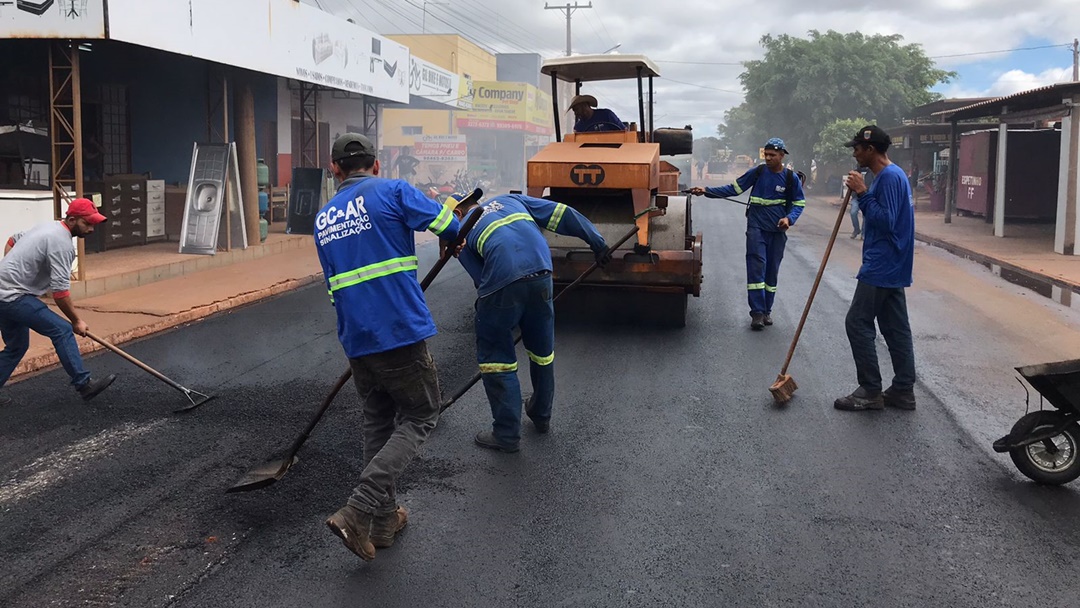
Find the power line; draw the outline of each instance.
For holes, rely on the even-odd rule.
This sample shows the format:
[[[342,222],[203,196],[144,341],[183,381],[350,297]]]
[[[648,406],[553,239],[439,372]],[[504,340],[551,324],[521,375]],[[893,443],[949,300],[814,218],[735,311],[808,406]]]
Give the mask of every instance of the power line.
[[[935,59],[972,56],[1005,53],[1019,51],[1026,51],[1056,48],[1070,47],[1072,44],[1058,44],[1056,45],[1050,45],[1031,47],[1022,47],[1007,49],[988,51],[955,54],[932,56],[927,58]]]

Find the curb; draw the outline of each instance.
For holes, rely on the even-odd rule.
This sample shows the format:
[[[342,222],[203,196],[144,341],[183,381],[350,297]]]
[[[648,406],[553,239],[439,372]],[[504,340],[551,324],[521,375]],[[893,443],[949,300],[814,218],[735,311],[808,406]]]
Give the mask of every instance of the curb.
[[[1072,282],[1031,271],[1002,260],[935,237],[927,236],[916,231],[915,236],[916,240],[944,250],[953,255],[973,261],[987,268],[995,275],[1010,283],[1023,287],[1066,306],[1080,306],[1080,285]]]
[[[301,288],[321,280],[323,274],[319,272],[308,276],[286,280],[264,288],[230,297],[222,300],[164,317],[154,322],[111,334],[103,337],[107,342],[117,345],[161,332],[174,327],[203,319],[211,315],[266,299]],[[47,354],[23,360],[11,376],[12,381],[18,381],[31,374],[51,368],[59,364],[59,360],[54,350]],[[83,340],[79,341],[80,353],[84,355],[100,350],[105,350],[103,346],[91,341]]]

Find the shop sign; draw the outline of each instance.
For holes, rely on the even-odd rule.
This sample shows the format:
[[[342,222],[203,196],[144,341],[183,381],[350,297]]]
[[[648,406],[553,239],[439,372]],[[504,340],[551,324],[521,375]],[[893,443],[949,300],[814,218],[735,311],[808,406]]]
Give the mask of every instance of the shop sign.
[[[109,0],[109,38],[337,89],[404,103],[409,99],[409,50],[405,46],[317,8],[290,0],[246,0],[242,2],[223,2],[219,0]]]
[[[464,128],[516,131],[544,135],[552,133],[551,120],[552,104],[550,95],[526,83],[483,81],[475,81],[474,85],[473,106],[471,111],[457,114],[457,127]]]
[[[410,56],[409,89],[410,94],[428,99],[454,107],[459,107],[458,102],[460,95],[460,76],[414,56]]]
[[[465,162],[467,158],[467,140],[465,135],[422,135],[417,137],[413,149],[413,155],[419,160],[427,162]]]
[[[0,38],[60,38],[105,39],[105,14],[103,0],[0,0]]]

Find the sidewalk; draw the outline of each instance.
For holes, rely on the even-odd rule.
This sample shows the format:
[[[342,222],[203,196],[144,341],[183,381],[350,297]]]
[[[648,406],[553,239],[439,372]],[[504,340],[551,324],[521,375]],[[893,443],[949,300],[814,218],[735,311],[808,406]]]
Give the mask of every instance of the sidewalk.
[[[992,226],[979,217],[954,217],[951,224],[945,224],[943,213],[924,210],[916,208],[916,239],[920,241],[981,264],[1003,279],[1036,292],[1066,306],[1080,308],[1080,256],[1066,256],[1053,252],[1054,226],[1046,224],[1006,224],[1007,237],[994,237]],[[832,219],[841,202],[839,197],[809,195],[807,203],[814,208],[832,210]],[[846,217],[840,234],[845,236],[851,233],[850,221]]]
[[[213,314],[288,292],[322,280],[322,273],[311,235],[284,235],[284,225],[276,223],[265,241],[242,250],[220,251],[214,256],[179,254],[177,242],[166,242],[90,255],[86,257],[86,281],[72,281],[71,293],[80,316],[94,334],[115,345],[198,320]],[[50,341],[31,330],[29,349],[9,382],[16,382],[28,374],[57,365],[59,361]],[[104,348],[88,338],[76,337],[81,352],[85,354]],[[416,233],[416,244],[436,240],[434,234]],[[53,311],[63,316],[49,298],[44,298]]]

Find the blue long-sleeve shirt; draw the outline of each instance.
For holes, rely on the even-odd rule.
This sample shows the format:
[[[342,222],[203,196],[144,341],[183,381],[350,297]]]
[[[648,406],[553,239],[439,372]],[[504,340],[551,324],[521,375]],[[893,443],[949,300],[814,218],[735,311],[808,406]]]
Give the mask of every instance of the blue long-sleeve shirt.
[[[320,210],[315,221],[315,244],[331,300],[336,307],[338,336],[346,355],[351,358],[382,352],[421,341],[436,334],[436,328],[416,277],[418,263],[413,232],[428,230],[444,239],[455,239],[460,225],[449,208],[441,205],[404,181],[367,176],[347,179],[341,184],[336,195]]]
[[[858,197],[859,208],[864,217],[863,263],[857,276],[858,280],[881,288],[904,288],[912,284],[914,244],[914,206],[910,184],[905,173],[896,164],[888,164],[874,179],[867,192]]]
[[[787,217],[790,225],[794,225],[803,212],[806,203],[802,185],[797,175],[792,175],[791,182],[794,189],[791,212],[786,212],[788,176],[788,169],[775,173],[763,165],[750,169],[737,179],[734,184],[717,187],[705,187],[705,196],[711,198],[734,197],[750,189],[750,204],[747,217],[747,225],[764,231],[781,232],[777,225],[781,218]]]
[[[576,121],[574,127],[574,132],[601,131],[609,131],[626,130],[627,126],[613,111],[605,108],[595,108],[591,117],[587,119],[581,119]]]
[[[564,204],[518,194],[507,194],[494,197],[481,204],[478,210],[471,212],[483,214],[468,234],[458,259],[473,279],[480,297],[486,296],[527,275],[545,270],[552,271],[551,252],[541,229],[579,238],[587,243],[593,252],[603,251],[606,247],[605,240],[591,223],[578,212]]]

